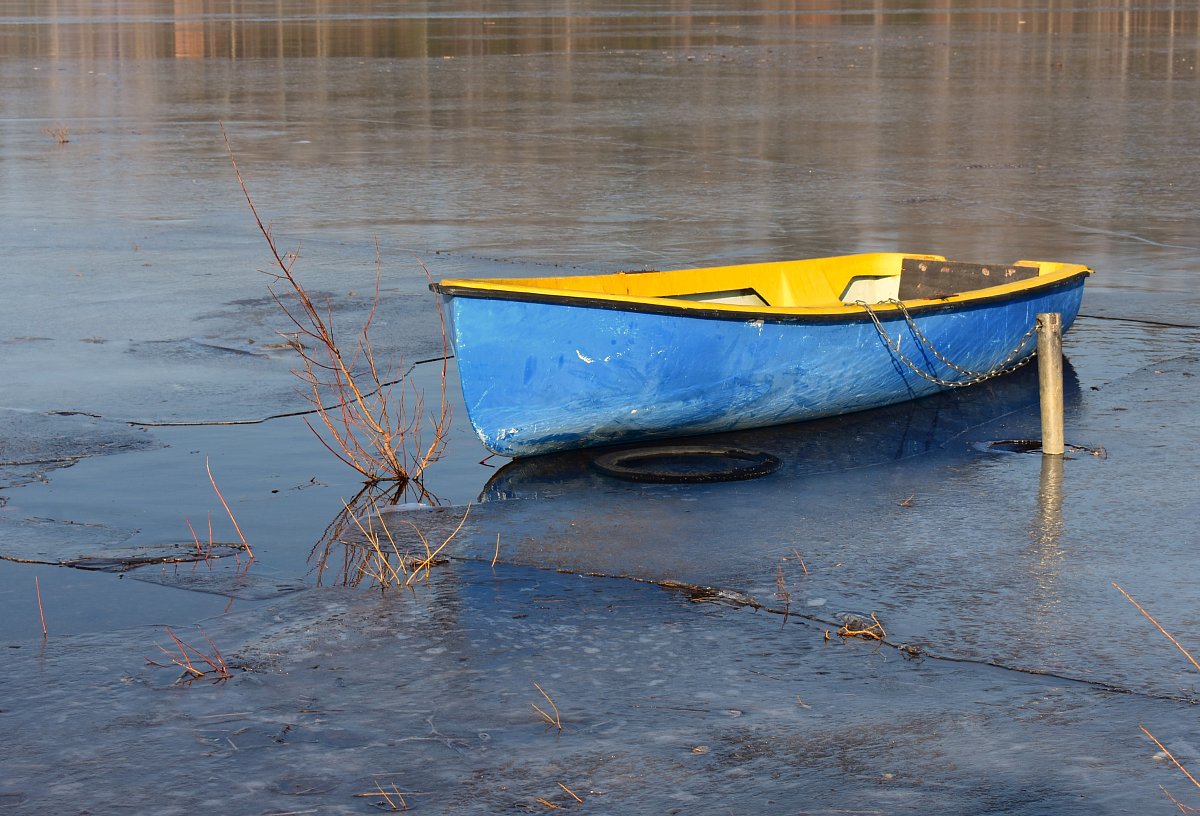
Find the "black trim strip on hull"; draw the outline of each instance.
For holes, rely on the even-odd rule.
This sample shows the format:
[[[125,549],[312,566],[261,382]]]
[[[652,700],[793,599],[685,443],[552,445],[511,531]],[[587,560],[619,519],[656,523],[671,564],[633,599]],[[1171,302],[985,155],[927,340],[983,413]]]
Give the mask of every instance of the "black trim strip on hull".
[[[614,300],[569,294],[564,295],[494,290],[462,286],[448,286],[435,282],[429,285],[430,290],[443,296],[567,306],[612,311],[643,313],[686,318],[745,322],[759,320],[772,323],[812,323],[869,321],[871,317],[866,311],[852,312],[802,314],[781,314],[776,311],[741,310],[737,311],[681,307],[666,303],[648,303]],[[1092,274],[1090,269],[1052,283],[989,296],[975,300],[913,305],[907,307],[910,315],[923,315],[969,310],[1055,291],[1075,285]],[[885,303],[874,310],[881,317],[901,314],[900,310]]]

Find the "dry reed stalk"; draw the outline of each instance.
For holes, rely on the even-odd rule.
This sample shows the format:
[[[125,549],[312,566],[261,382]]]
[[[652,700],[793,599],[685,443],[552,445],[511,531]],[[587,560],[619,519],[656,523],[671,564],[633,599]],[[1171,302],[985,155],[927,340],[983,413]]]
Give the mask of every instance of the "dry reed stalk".
[[[490,566],[494,568],[498,560],[500,544],[500,533],[497,533],[496,539],[496,543],[494,555]]]
[[[792,548],[792,550],[800,564],[804,575],[807,576],[809,575],[809,571],[802,556],[796,548]]]
[[[531,704],[532,708],[541,716],[548,725],[556,728],[561,732],[563,729],[560,713],[556,705],[549,695],[544,691],[540,685],[534,682],[533,685],[548,703],[554,713],[553,717],[546,713],[541,707],[536,704]]]
[[[783,620],[783,625],[786,625],[789,613],[791,597],[790,593],[787,589],[785,576],[783,571],[782,564],[777,564],[776,579],[776,588],[775,597],[781,601],[784,605]]]
[[[396,803],[383,788],[378,782],[377,785],[377,791],[366,793],[355,794],[356,797],[381,797],[387,804],[391,811],[395,812],[408,810],[406,801],[394,783],[391,784],[392,792],[400,802],[398,807]]]
[[[579,804],[583,804],[584,800],[576,794],[564,784],[560,782],[558,785]]]
[[[179,651],[180,656],[176,657],[163,646],[157,646],[170,659],[172,664],[182,668],[187,676],[182,680],[189,681],[205,678],[221,681],[232,677],[226,661],[220,651],[202,630],[200,631],[212,652],[211,656],[179,638],[167,625],[163,627]],[[200,669],[193,661],[191,655],[197,657],[209,669]],[[167,668],[164,664],[145,658],[148,664],[158,667]]]
[[[352,798],[370,798],[375,799],[382,798],[390,807],[392,811],[406,811],[409,809],[405,798],[394,782],[390,786],[390,794],[383,789],[377,781],[375,790],[356,793],[352,794]],[[399,807],[391,800],[393,796],[400,802]],[[373,803],[377,807],[383,808],[383,803]]]
[[[1200,665],[1190,652],[1184,647],[1138,602],[1127,592],[1115,582],[1111,582],[1112,586],[1116,589],[1128,600],[1178,649],[1186,656],[1193,666],[1200,670]],[[1200,783],[1150,731],[1143,726],[1139,725],[1140,730],[1150,739],[1154,742],[1167,757],[1192,783],[1196,787],[1200,790]],[[1188,806],[1181,803],[1160,786],[1164,793],[1183,813],[1200,813],[1197,809]]]
[[[283,334],[301,357],[301,368],[295,372],[303,382],[305,394],[320,422],[304,421],[325,448],[371,483],[382,481],[407,482],[420,479],[426,467],[439,458],[444,451],[451,410],[446,398],[448,354],[447,326],[440,302],[436,302],[443,344],[439,409],[428,417],[432,424],[432,439],[426,443],[420,438],[426,417],[423,393],[413,387],[415,405],[409,406],[402,386],[392,410],[392,386],[405,381],[384,377],[379,368],[369,335],[379,301],[382,266],[378,240],[376,244],[376,271],[374,295],[369,313],[349,352],[343,349],[334,325],[331,306],[318,307],[293,271],[299,252],[280,252],[270,226],[263,222],[250,195],[223,124],[221,130],[233,169],[252,215],[269,248],[276,271],[266,273],[289,290],[294,304],[289,306],[272,287],[269,293],[296,330]],[[428,280],[433,280],[426,266],[418,261]]]
[[[1163,626],[1120,586],[1114,582],[1111,584],[1123,595],[1174,645],[1185,655],[1195,668],[1200,669],[1200,665],[1190,652],[1179,643]]]
[[[198,556],[204,556],[204,551],[201,546],[199,538],[189,518],[185,516],[185,521],[193,537],[195,549]],[[210,539],[210,546],[211,544],[211,537]]]
[[[409,585],[420,572],[424,571],[427,576],[438,555],[444,550],[457,535],[464,525],[470,513],[472,504],[467,504],[462,517],[456,527],[436,549],[431,549],[428,540],[422,531],[410,519],[402,519],[413,528],[426,551],[426,557],[413,564],[404,585]]]
[[[399,809],[398,808],[381,786],[377,786],[377,791],[393,812]]]
[[[393,792],[399,800],[403,811],[408,809],[406,801],[396,785],[393,782],[391,786]]]
[[[219,488],[212,473],[207,456],[206,458],[206,470],[212,486],[232,523],[238,535],[239,539],[247,554],[249,563],[253,562],[255,557],[251,548],[242,532],[240,526]],[[211,547],[211,516],[210,518],[210,549]]]
[[[1200,783],[1175,757],[1150,731],[1143,726],[1139,725],[1140,730],[1148,736],[1182,773],[1200,790]]]
[[[1163,793],[1177,808],[1180,812],[1186,816],[1190,814],[1200,814],[1200,809],[1184,804],[1176,798],[1163,786],[1159,785],[1160,789]]]
[[[541,804],[550,809],[559,809],[560,806],[550,802],[543,798],[538,798],[534,800],[540,804]]]
[[[216,543],[213,534],[212,517],[211,512],[207,512],[207,524],[208,542],[206,547],[202,546],[198,535],[189,519],[185,515],[185,523],[188,527],[193,538],[193,542],[197,556],[206,563],[210,562],[212,558],[212,550]]]
[[[35,588],[38,608],[44,640],[48,638],[48,634],[40,591],[40,583],[38,577],[35,575]]]

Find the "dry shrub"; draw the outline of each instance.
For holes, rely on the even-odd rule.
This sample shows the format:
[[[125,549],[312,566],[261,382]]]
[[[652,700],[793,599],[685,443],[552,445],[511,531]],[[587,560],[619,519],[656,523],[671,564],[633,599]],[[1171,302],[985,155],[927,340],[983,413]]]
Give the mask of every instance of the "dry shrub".
[[[445,447],[451,412],[446,396],[448,345],[446,322],[440,303],[436,301],[443,346],[440,398],[437,408],[426,414],[423,392],[406,383],[399,364],[388,372],[382,369],[369,338],[378,305],[382,267],[378,240],[376,244],[375,291],[365,324],[348,340],[335,328],[331,304],[317,304],[295,274],[298,251],[280,252],[270,226],[260,217],[238,165],[227,133],[221,129],[237,180],[254,219],[270,250],[274,269],[267,273],[274,280],[269,292],[295,329],[281,334],[298,353],[302,365],[295,371],[318,422],[304,421],[332,455],[362,475],[366,483],[419,481],[426,467],[440,457]],[[422,262],[421,267],[429,281],[430,273]]]
[[[62,145],[69,143],[69,137],[70,129],[68,126],[60,125],[53,127],[47,127],[42,129],[42,133],[56,140],[57,144]]]

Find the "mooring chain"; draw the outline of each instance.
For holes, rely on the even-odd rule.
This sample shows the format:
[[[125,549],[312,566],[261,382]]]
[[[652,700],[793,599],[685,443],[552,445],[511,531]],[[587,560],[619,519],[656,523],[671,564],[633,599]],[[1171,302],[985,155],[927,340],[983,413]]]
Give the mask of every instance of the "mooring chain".
[[[992,378],[1017,370],[1032,360],[1036,350],[1025,358],[1013,363],[1037,332],[1036,321],[1001,363],[986,372],[977,372],[958,365],[939,351],[917,325],[903,302],[895,298],[880,302],[898,307],[911,331],[928,351],[938,360],[969,379],[955,381],[945,380],[925,370],[900,350],[900,342],[903,335],[899,335],[894,343],[872,306],[861,300],[854,302],[865,310],[888,349],[912,371],[927,380],[944,387],[954,388],[974,385]]]

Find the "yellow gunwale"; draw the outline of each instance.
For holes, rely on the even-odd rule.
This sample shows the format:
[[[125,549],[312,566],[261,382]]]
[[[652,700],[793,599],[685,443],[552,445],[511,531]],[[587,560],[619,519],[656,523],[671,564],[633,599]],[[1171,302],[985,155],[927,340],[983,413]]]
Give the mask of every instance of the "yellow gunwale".
[[[824,258],[663,271],[621,272],[596,275],[526,278],[446,279],[433,286],[443,294],[479,297],[493,295],[507,299],[586,301],[615,308],[623,306],[676,310],[681,313],[727,313],[729,317],[863,315],[868,310],[861,305],[839,301],[838,296],[856,278],[899,278],[900,262],[905,259],[947,261],[944,256],[912,253],[876,253]],[[1008,266],[1035,266],[1039,271],[1036,277],[935,298],[908,299],[903,302],[906,309],[971,303],[1006,297],[1060,283],[1094,271],[1083,265],[1057,262],[1020,260]],[[741,305],[691,300],[658,292],[681,294],[744,289],[771,293],[766,305]],[[869,306],[876,313],[899,310],[900,305],[884,300]],[[793,302],[781,306],[774,302],[790,298]]]

